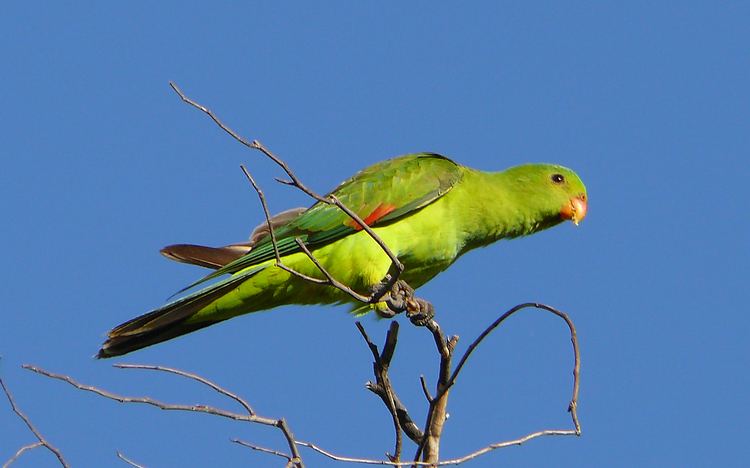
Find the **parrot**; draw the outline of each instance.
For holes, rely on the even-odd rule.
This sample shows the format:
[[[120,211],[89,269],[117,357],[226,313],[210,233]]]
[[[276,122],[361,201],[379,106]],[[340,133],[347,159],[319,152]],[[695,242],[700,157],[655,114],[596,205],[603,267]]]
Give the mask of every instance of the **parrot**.
[[[362,170],[329,193],[351,210],[383,241],[405,267],[398,278],[413,288],[421,287],[469,251],[501,240],[530,235],[569,220],[578,225],[586,216],[588,205],[586,188],[575,171],[559,165],[543,163],[524,164],[496,172],[483,171],[464,166],[436,153],[415,153],[381,161]],[[308,208],[294,208],[269,218],[254,231],[248,241],[219,247],[179,244],[162,248],[162,254],[172,260],[206,267],[216,270],[181,291],[183,295],[162,306],[113,328],[95,357],[108,358],[121,355],[177,337],[240,315],[272,309],[283,305],[334,304],[351,304],[356,314],[384,311],[383,301],[364,305],[339,288],[313,283],[278,267],[270,229],[274,232],[281,264],[307,276],[324,279],[323,274],[299,245],[300,240],[318,263],[340,282],[366,297],[381,287],[394,264],[384,250],[359,223],[336,206],[319,201]]]

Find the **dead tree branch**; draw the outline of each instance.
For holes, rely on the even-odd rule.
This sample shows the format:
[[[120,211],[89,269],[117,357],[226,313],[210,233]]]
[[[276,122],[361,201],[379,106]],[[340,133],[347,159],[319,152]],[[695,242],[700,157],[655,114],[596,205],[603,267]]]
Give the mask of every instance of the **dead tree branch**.
[[[283,458],[287,460],[287,467],[293,467],[294,459],[287,454],[276,450],[270,449],[264,447],[249,443],[240,439],[233,438],[231,441],[237,444],[251,449],[260,452],[269,454]]]
[[[115,364],[116,368],[150,370],[170,373],[196,381],[233,400],[243,408],[244,413],[237,413],[206,405],[186,405],[165,403],[150,397],[132,397],[119,395],[96,387],[80,383],[68,376],[54,373],[27,364],[22,367],[41,375],[66,382],[76,388],[123,403],[137,403],[151,405],[163,410],[190,411],[277,427],[284,436],[291,454],[259,446],[237,439],[231,441],[239,445],[286,459],[289,468],[303,468],[304,464],[297,447],[301,445],[332,460],[353,463],[390,466],[435,466],[458,465],[498,449],[523,444],[531,440],[546,436],[581,436],[581,430],[577,415],[577,405],[579,389],[580,356],[575,326],[567,314],[547,305],[538,303],[524,303],[516,306],[504,313],[482,332],[470,345],[464,353],[455,369],[451,372],[451,362],[458,339],[457,335],[447,338],[436,321],[430,320],[425,327],[430,331],[440,357],[435,396],[431,396],[424,377],[420,377],[421,387],[428,400],[429,406],[424,429],[419,428],[397,396],[388,374],[395,352],[398,336],[398,322],[392,322],[386,337],[382,352],[372,341],[361,324],[357,321],[357,326],[373,356],[373,370],[376,382],[368,382],[367,388],[381,398],[392,417],[396,438],[396,445],[393,455],[388,455],[388,460],[381,460],[337,455],[310,442],[296,440],[284,419],[273,419],[257,415],[246,400],[234,393],[201,376],[177,369],[162,366],[131,364]],[[446,420],[448,396],[467,360],[493,331],[512,315],[526,308],[537,308],[551,313],[563,319],[567,324],[574,353],[573,391],[568,410],[571,414],[574,429],[549,429],[537,431],[515,439],[494,443],[457,458],[439,460],[439,449],[443,426]],[[402,430],[418,447],[413,461],[401,461],[402,444]],[[37,443],[22,447],[6,466],[27,450],[42,446],[52,449],[22,414],[17,411],[39,439]],[[0,381],[15,411],[16,407],[5,385]],[[118,453],[118,457],[134,466],[138,465]]]
[[[396,446],[393,457],[389,455],[390,461],[399,461],[402,447],[401,431],[403,430],[412,441],[419,444],[424,435],[418,425],[412,420],[407,409],[397,396],[392,386],[388,372],[391,360],[394,354],[397,341],[399,325],[396,321],[392,322],[388,331],[382,353],[378,351],[377,347],[371,340],[360,322],[355,323],[367,344],[374,358],[373,367],[376,382],[367,382],[366,388],[381,398],[392,416],[396,437]]]
[[[135,364],[127,364],[120,363],[112,365],[116,368],[127,369],[134,369],[151,370],[175,374],[198,382],[207,386],[213,390],[237,402],[246,410],[249,415],[253,416],[256,414],[249,404],[249,403],[237,395],[198,375],[177,369],[162,366]]]
[[[531,303],[523,303],[515,306],[503,314],[481,333],[471,344],[460,360],[458,364],[448,380],[447,385],[443,391],[446,391],[455,384],[457,378],[469,357],[487,336],[508,318],[521,310],[529,308],[534,308],[544,310],[553,314],[564,320],[569,329],[571,342],[574,354],[574,365],[572,373],[573,377],[573,385],[572,394],[568,409],[571,414],[572,421],[575,428],[575,435],[581,435],[581,429],[577,414],[577,405],[579,393],[580,355],[576,329],[570,317],[565,313],[555,308],[545,304],[529,302]]]
[[[125,456],[122,452],[118,451],[116,453],[117,457],[129,465],[136,468],[145,468],[144,466],[137,463]]]
[[[436,387],[436,396],[428,400],[429,406],[425,428],[425,435],[418,446],[413,461],[418,461],[421,455],[422,460],[434,465],[439,461],[439,449],[443,426],[447,416],[448,392],[446,388],[450,374],[452,355],[459,338],[455,336],[448,338],[444,335],[439,324],[432,318],[425,326],[433,336],[440,358],[438,376]]]
[[[428,413],[424,433],[417,427],[409,436],[418,446],[412,465],[438,466],[463,463],[497,449],[521,444],[542,436],[581,436],[581,429],[577,414],[577,405],[579,390],[580,354],[575,326],[567,314],[547,305],[539,303],[524,303],[516,306],[504,313],[483,331],[468,347],[455,369],[451,372],[451,362],[458,340],[458,336],[446,337],[437,322],[433,319],[429,320],[425,326],[431,333],[440,357],[435,397],[431,396],[424,377],[420,377],[421,387],[429,403]],[[568,406],[574,428],[570,430],[551,429],[534,432],[516,439],[495,443],[484,447],[462,457],[440,461],[439,456],[439,447],[443,426],[447,416],[447,405],[449,393],[470,356],[489,335],[493,331],[512,315],[527,308],[537,308],[551,313],[563,319],[569,329],[574,356],[572,397]],[[399,401],[388,377],[388,369],[396,344],[397,336],[392,325],[388,333],[383,353],[379,355],[378,350],[364,330],[360,323],[356,323],[373,355],[376,384],[368,383],[368,388],[381,397],[396,423],[396,431],[400,431],[398,426],[409,427],[405,421],[413,424],[408,416],[406,409],[399,407]],[[304,445],[334,460],[373,464],[384,463],[371,460],[356,459],[348,457],[338,457],[312,444],[308,443]],[[399,459],[392,459],[394,466],[399,464]]]
[[[206,405],[189,405],[166,403],[147,396],[141,397],[132,397],[120,395],[97,387],[80,383],[71,377],[66,375],[54,373],[35,366],[24,364],[23,368],[50,378],[63,381],[80,390],[87,391],[121,403],[133,403],[150,405],[166,411],[184,411],[209,414],[234,420],[255,423],[275,427],[281,431],[287,443],[292,454],[291,459],[295,468],[304,468],[303,462],[298,451],[294,436],[284,418],[274,419],[257,415],[243,399],[207,379],[191,373],[167,367],[147,365],[131,365],[119,364],[114,366],[119,368],[152,370],[175,374],[201,383],[208,386],[219,393],[236,401],[245,409],[247,414],[237,413]]]
[[[7,468],[12,464],[26,452],[34,449],[39,447],[43,447],[45,445],[41,442],[38,441],[33,443],[23,446],[9,459],[3,464],[3,468]]]
[[[208,115],[216,125],[244,146],[261,152],[281,168],[289,178],[289,180],[276,179],[283,184],[293,186],[317,201],[324,204],[336,206],[349,217],[376,242],[391,261],[392,266],[389,272],[383,280],[384,287],[373,292],[368,296],[364,296],[332,277],[313,256],[301,240],[297,238],[297,243],[325,277],[326,280],[310,277],[285,266],[280,257],[270,216],[263,192],[245,167],[241,166],[243,171],[257,193],[261,201],[273,244],[277,266],[294,275],[311,282],[329,285],[342,291],[359,301],[366,303],[376,303],[393,287],[404,269],[404,266],[388,246],[372,229],[362,218],[344,204],[333,194],[323,197],[305,185],[290,168],[288,164],[272,152],[258,140],[249,141],[230,128],[211,110],[186,96],[174,82],[169,82],[170,86],[184,102]]]
[[[12,411],[21,419],[32,433],[37,438],[38,442],[29,444],[22,447],[3,465],[3,468],[10,466],[13,463],[24,453],[39,447],[45,447],[55,455],[62,466],[66,468],[70,467],[59,449],[52,445],[38,430],[33,424],[27,415],[18,407],[12,394],[0,377],[0,386],[5,394],[11,406]]]

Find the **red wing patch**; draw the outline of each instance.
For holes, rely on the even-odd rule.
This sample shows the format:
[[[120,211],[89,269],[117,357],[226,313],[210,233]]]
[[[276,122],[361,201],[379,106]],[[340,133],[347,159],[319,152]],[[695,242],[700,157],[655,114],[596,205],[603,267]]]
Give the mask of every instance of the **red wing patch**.
[[[381,203],[366,217],[363,220],[367,226],[371,226],[380,219],[393,211],[397,208],[395,205],[385,204]],[[346,224],[352,227],[357,231],[364,229],[355,221],[350,219],[344,224]]]

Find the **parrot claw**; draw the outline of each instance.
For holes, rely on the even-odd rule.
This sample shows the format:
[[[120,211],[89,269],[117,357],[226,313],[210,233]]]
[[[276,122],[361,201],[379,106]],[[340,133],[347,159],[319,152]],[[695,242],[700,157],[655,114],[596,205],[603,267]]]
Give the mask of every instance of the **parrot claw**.
[[[387,295],[385,301],[389,309],[395,313],[400,313],[406,311],[408,308],[408,301],[412,299],[414,295],[414,289],[402,280],[398,280],[394,285],[390,292]]]
[[[425,326],[434,318],[435,314],[434,306],[430,302],[420,298],[411,298],[407,303],[406,315],[415,326]]]
[[[382,292],[382,284],[373,288],[373,296],[378,298],[377,293],[380,293],[385,307],[374,307],[379,316],[383,318],[392,318],[397,314],[404,312],[413,324],[417,326],[423,326],[428,322],[433,319],[435,314],[433,305],[429,302],[423,299],[414,297],[414,289],[403,280],[398,280],[391,289],[391,290],[384,294]]]

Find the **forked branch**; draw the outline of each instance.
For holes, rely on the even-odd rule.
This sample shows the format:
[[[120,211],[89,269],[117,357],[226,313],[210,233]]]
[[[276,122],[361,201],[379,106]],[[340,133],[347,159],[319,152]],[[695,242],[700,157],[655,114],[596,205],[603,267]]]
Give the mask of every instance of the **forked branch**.
[[[289,453],[258,446],[238,439],[231,439],[235,443],[265,453],[284,458],[288,467],[300,468],[304,466],[298,447],[303,446],[333,460],[360,464],[398,466],[434,466],[457,465],[472,460],[495,450],[524,443],[537,438],[548,436],[579,436],[581,432],[577,414],[577,406],[579,387],[580,356],[575,326],[567,314],[547,305],[538,303],[525,303],[514,307],[503,314],[482,332],[471,344],[462,356],[457,366],[451,371],[451,359],[459,337],[446,337],[433,319],[425,326],[431,333],[440,357],[440,361],[435,396],[430,396],[423,378],[422,385],[429,402],[428,414],[424,431],[416,425],[399,399],[388,375],[397,344],[398,332],[398,322],[392,322],[381,352],[371,340],[359,322],[357,326],[372,354],[375,382],[369,382],[367,388],[381,398],[392,417],[396,438],[394,454],[383,460],[342,456],[333,453],[313,443],[297,440],[283,418],[277,419],[258,416],[248,402],[236,394],[201,376],[177,369],[162,366],[127,364],[115,364],[117,368],[148,370],[170,373],[198,382],[231,399],[244,408],[242,414],[206,405],[187,405],[167,403],[148,397],[133,397],[120,395],[92,386],[83,384],[68,376],[50,372],[35,366],[24,364],[24,368],[44,376],[63,381],[80,390],[87,391],[118,402],[146,404],[164,410],[189,411],[276,427],[282,432],[289,449]],[[573,369],[573,391],[568,408],[573,422],[574,429],[546,429],[530,433],[515,439],[494,443],[457,458],[439,460],[439,447],[443,424],[446,418],[448,396],[467,360],[485,339],[509,317],[525,308],[536,308],[552,313],[565,321],[570,331],[570,337],[575,357]],[[59,454],[36,430],[17,408],[4,384],[0,382],[14,409],[38,437],[39,442],[21,448],[8,464],[30,449],[43,446]],[[402,444],[401,435],[402,430],[418,447],[413,461],[401,461]],[[59,456],[62,465],[67,466],[63,459]]]
[[[18,450],[12,457],[3,464],[3,468],[7,468],[26,452],[39,447],[44,447],[53,453],[57,458],[59,462],[63,467],[68,468],[69,466],[60,450],[50,443],[33,424],[28,416],[18,407],[12,394],[4,382],[0,377],[0,386],[5,394],[10,404],[12,410],[25,424],[37,439],[37,442],[25,445]]]
[[[481,333],[467,349],[453,372],[447,382],[447,384],[443,391],[446,391],[455,384],[459,374],[470,356],[486,337],[507,319],[516,313],[524,309],[531,308],[535,308],[549,312],[559,317],[564,320],[569,329],[574,355],[574,365],[572,373],[573,377],[573,385],[572,394],[568,409],[571,414],[572,421],[575,428],[575,435],[581,435],[581,429],[577,414],[577,406],[580,384],[579,380],[580,368],[580,352],[578,344],[576,328],[569,316],[565,313],[555,308],[545,304],[530,302],[520,304],[515,306],[503,314]]]
[[[111,400],[123,403],[145,404],[169,411],[183,411],[210,414],[238,421],[243,421],[275,427],[281,431],[292,455],[285,456],[295,468],[304,468],[293,434],[284,418],[274,419],[257,415],[245,400],[211,381],[195,374],[177,369],[161,366],[130,364],[117,364],[113,367],[128,369],[152,370],[174,374],[198,382],[235,401],[243,407],[246,413],[237,413],[207,405],[190,405],[166,403],[147,396],[141,397],[134,397],[121,395],[89,385],[81,383],[66,375],[54,373],[32,365],[22,365],[23,368],[44,376],[65,382],[80,390],[87,391]]]
[[[277,266],[302,279],[315,283],[329,285],[342,291],[359,301],[365,303],[376,303],[393,287],[404,269],[404,266],[388,246],[361,217],[344,204],[333,194],[322,196],[306,186],[292,170],[287,163],[272,152],[259,141],[246,139],[225,124],[214,112],[185,95],[182,91],[174,82],[169,82],[170,86],[178,95],[182,101],[203,112],[211,118],[213,122],[238,142],[247,147],[261,152],[281,168],[289,178],[289,180],[276,179],[283,184],[293,186],[317,201],[326,204],[336,206],[372,238],[389,258],[392,264],[391,271],[383,279],[384,287],[377,290],[366,296],[356,292],[347,285],[335,279],[315,258],[301,240],[297,238],[297,243],[326,279],[315,278],[297,271],[283,264],[278,248],[269,210],[263,192],[246,167],[241,166],[242,170],[259,196],[271,237]]]

